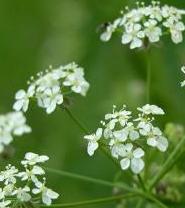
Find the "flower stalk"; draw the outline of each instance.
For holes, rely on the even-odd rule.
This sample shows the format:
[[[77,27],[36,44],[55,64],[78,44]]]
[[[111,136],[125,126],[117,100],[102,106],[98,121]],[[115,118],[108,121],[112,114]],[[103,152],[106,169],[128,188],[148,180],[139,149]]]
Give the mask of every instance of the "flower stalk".
[[[71,203],[54,204],[49,207],[78,207],[86,205],[89,205],[98,204],[111,202],[118,201],[123,199],[127,199],[132,197],[136,197],[138,195],[134,194],[130,193],[130,194],[119,195],[117,196],[113,196],[102,198],[91,200],[77,202]],[[42,205],[41,205],[40,207],[47,207]]]
[[[150,49],[146,49],[146,53],[147,67],[147,79],[146,83],[147,87],[146,88],[146,101],[149,105],[151,101],[151,77],[152,73],[151,68],[150,51]]]

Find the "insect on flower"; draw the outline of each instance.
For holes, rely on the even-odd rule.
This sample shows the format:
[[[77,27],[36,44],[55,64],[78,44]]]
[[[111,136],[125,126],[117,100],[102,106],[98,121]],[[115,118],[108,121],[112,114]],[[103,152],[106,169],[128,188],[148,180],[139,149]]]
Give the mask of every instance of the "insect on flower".
[[[159,42],[161,37],[167,34],[171,34],[171,41],[177,44],[183,41],[182,33],[185,29],[185,25],[182,21],[182,17],[185,13],[185,10],[178,9],[174,7],[166,5],[162,6],[161,7],[160,2],[156,1],[152,1],[150,5],[146,6],[144,2],[138,3],[136,8],[129,10],[128,6],[124,11],[121,12],[121,17],[117,18],[113,23],[109,24],[104,32],[101,34],[100,39],[103,41],[110,41],[111,37],[114,32],[121,32],[122,36],[122,41],[121,39],[122,44],[129,44],[131,49],[139,48],[145,46],[145,39],[150,43],[154,43]]]

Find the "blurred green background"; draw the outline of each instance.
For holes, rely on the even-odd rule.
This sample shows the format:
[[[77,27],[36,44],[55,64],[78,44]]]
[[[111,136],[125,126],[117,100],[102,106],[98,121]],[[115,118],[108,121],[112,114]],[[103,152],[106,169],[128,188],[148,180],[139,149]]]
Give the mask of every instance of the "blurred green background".
[[[109,43],[102,43],[97,32],[97,27],[102,23],[114,19],[119,15],[119,11],[126,5],[132,5],[135,1],[113,0],[34,0],[30,1],[16,0],[0,0],[0,106],[0,112],[3,113],[11,111],[15,93],[18,89],[26,87],[26,81],[33,75],[51,65],[55,67],[75,61],[85,68],[86,76],[91,85],[87,97],[75,96],[74,103],[71,108],[72,112],[84,122],[88,129],[92,131],[97,128],[99,122],[106,112],[111,112],[113,103],[119,106],[126,103],[132,111],[138,106],[145,104],[145,83],[146,71],[145,54],[140,51],[129,50],[128,47],[120,44],[120,37],[115,35]],[[67,114],[59,109],[49,116],[40,108],[33,104],[27,115],[28,122],[33,128],[32,134],[16,139],[13,145],[16,150],[15,156],[10,162],[21,160],[25,152],[32,151],[51,156],[47,166],[109,180],[113,180],[117,171],[113,164],[103,155],[98,152],[93,158],[89,158],[86,152],[86,145],[83,139],[83,134],[70,119]],[[151,53],[152,71],[152,102],[164,108],[167,114],[160,120],[162,128],[166,122],[172,121],[184,124],[185,110],[185,90],[180,87],[180,83],[184,78],[180,70],[180,66],[185,63],[185,42],[175,46],[171,41],[170,37],[166,37],[159,47],[153,48]],[[68,202],[92,199],[97,197],[111,195],[111,189],[60,177],[49,174],[49,186],[61,193],[60,202]],[[170,4],[185,9],[185,1],[179,0],[168,0],[160,2]],[[109,205],[96,205],[93,207],[104,208],[114,207],[114,203]],[[1,161],[2,167],[8,161]]]

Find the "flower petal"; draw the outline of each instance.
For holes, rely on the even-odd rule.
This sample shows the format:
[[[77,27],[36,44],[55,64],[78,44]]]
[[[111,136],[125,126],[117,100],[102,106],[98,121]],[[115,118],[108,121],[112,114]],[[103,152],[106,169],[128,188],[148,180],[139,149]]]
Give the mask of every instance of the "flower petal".
[[[122,169],[125,170],[129,168],[130,164],[130,160],[127,158],[125,158],[121,160],[120,163]]]
[[[143,157],[145,153],[144,152],[141,148],[138,148],[134,150],[133,153],[133,154],[135,158],[139,158]]]
[[[133,173],[138,174],[143,170],[144,166],[144,161],[141,159],[137,158],[133,158],[131,161],[131,171],[132,169]]]
[[[88,146],[87,151],[90,156],[93,156],[95,151],[99,146],[100,145],[96,142],[92,141],[88,143]]]
[[[167,150],[168,146],[168,140],[164,137],[160,136],[157,141],[157,147],[161,152],[165,152]]]

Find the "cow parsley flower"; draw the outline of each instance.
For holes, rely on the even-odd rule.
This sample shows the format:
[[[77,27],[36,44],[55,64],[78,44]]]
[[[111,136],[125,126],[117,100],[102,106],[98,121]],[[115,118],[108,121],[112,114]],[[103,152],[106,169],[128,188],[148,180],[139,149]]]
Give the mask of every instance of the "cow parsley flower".
[[[143,43],[142,44],[142,40],[145,36],[145,34],[143,30],[142,31],[142,26],[140,24],[134,23],[128,23],[125,27],[125,32],[122,36],[122,44],[126,44],[130,43],[130,48],[132,49],[136,48],[141,47]]]
[[[50,189],[45,186],[45,180],[43,183],[39,181],[36,183],[35,184],[36,188],[35,188],[32,190],[33,194],[40,194],[41,192],[42,198],[43,203],[49,206],[50,204],[51,206],[52,200],[53,200],[58,198],[59,196],[59,194]]]
[[[10,200],[8,200],[0,202],[0,207],[3,208],[10,208],[10,206],[8,206],[12,203],[11,202]]]
[[[147,140],[147,144],[153,147],[157,147],[161,152],[165,152],[167,150],[168,146],[168,141],[163,135],[162,137],[162,133],[160,129],[155,127],[152,127],[152,131],[151,131],[149,136]]]
[[[59,194],[50,189],[46,187],[46,183],[45,172],[42,167],[38,166],[43,163],[49,159],[46,155],[40,155],[30,152],[25,154],[25,157],[21,164],[24,170],[22,172],[14,166],[8,164],[4,170],[0,172],[0,207],[4,207],[7,208],[12,207],[16,200],[23,204],[27,202],[36,206],[34,199],[36,195],[37,199],[38,205],[42,203],[46,205],[51,205],[52,200],[59,198]]]
[[[99,143],[98,145],[98,141],[102,136],[102,128],[98,128],[95,134],[89,135],[87,135],[84,137],[87,141],[88,139],[88,146],[87,151],[90,156],[94,155],[95,150],[98,149]]]
[[[41,155],[41,156],[37,154],[30,152],[29,152],[25,154],[25,159],[21,161],[21,164],[24,165],[31,165],[31,166],[35,165],[39,163],[43,163],[47,161],[48,159],[49,161],[49,157],[44,155]]]
[[[150,115],[148,114],[157,115],[164,115],[165,114],[163,110],[159,107],[155,105],[151,105],[147,104],[145,105],[141,108],[137,108],[139,112],[140,111],[141,112],[145,115]]]
[[[23,187],[25,188],[17,188],[12,194],[12,195],[16,195],[17,199],[21,201],[22,202],[27,202],[31,200],[31,195],[29,194],[30,192],[30,188],[27,186]]]
[[[38,73],[38,77],[35,79],[32,77],[27,90],[26,91],[22,89],[18,91],[15,95],[15,102],[12,108],[17,111],[21,111],[26,112],[29,107],[29,103],[31,99],[35,99],[37,102],[39,107],[44,108],[48,114],[52,113],[58,105],[62,105],[64,100],[65,94],[71,93],[73,92],[85,96],[89,88],[89,83],[85,80],[84,75],[84,69],[80,67],[74,63],[73,63],[54,69],[47,70],[43,72]]]
[[[133,117],[132,112],[127,110],[125,104],[122,109],[118,111],[114,105],[113,108],[113,112],[105,115],[105,120],[100,122],[104,128],[98,128],[95,134],[89,135],[84,137],[88,142],[87,152],[91,157],[96,149],[102,144],[108,147],[111,155],[120,162],[121,167],[124,171],[130,167],[134,174],[139,174],[143,170],[144,166],[144,162],[143,157],[148,155],[145,155],[145,147],[146,145],[157,148],[159,151],[164,152],[168,149],[168,140],[164,136],[161,130],[153,125],[153,121],[155,120],[155,116],[160,115],[164,115],[164,112],[159,106],[147,104],[143,106],[138,108],[137,107],[138,113],[137,117]],[[143,147],[143,141],[147,144]]]
[[[137,8],[130,10],[127,7],[126,10],[121,12],[121,17],[117,18],[113,23],[109,23],[105,31],[101,34],[100,39],[103,41],[109,41],[113,33],[118,31],[122,33],[122,44],[130,44],[130,49],[139,48],[145,46],[146,40],[151,43],[155,43],[160,41],[161,36],[166,34],[170,34],[172,41],[176,44],[182,42],[183,38],[182,34],[185,29],[185,25],[182,21],[182,17],[185,13],[185,10],[178,9],[174,7],[166,5],[162,6],[156,1],[152,1],[151,5],[146,6],[144,2],[137,3]]]
[[[132,172],[136,174],[137,174],[141,172],[143,170],[144,166],[144,161],[141,159],[144,155],[144,151],[140,148],[135,148],[137,149],[133,150],[133,144],[129,143],[127,143],[122,150],[120,155],[123,159],[122,158],[120,162],[122,170],[128,169],[130,165]]]
[[[1,154],[4,150],[5,146],[9,145],[13,140],[13,136],[21,136],[26,133],[30,133],[31,132],[31,128],[26,124],[26,119],[22,112],[12,112],[4,115],[0,115],[0,152]]]

